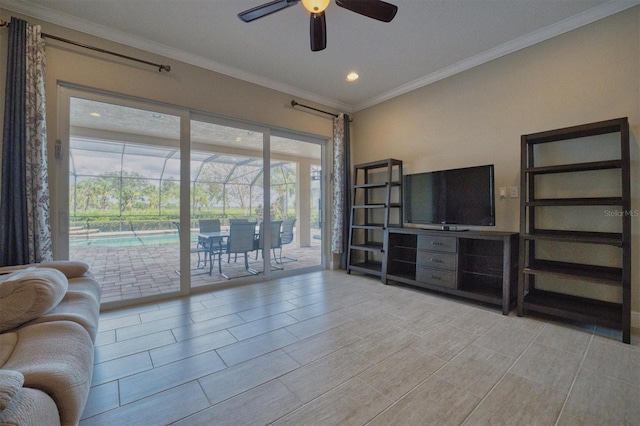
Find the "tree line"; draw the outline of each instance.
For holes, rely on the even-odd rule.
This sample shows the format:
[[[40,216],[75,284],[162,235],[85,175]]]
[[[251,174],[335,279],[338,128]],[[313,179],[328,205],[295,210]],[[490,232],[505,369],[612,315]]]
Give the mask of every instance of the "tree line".
[[[100,176],[79,177],[71,181],[70,190],[71,215],[102,214],[117,215],[130,214],[143,211],[160,212],[166,210],[179,211],[180,183],[172,178],[160,180],[147,178],[136,172],[122,170],[122,172],[110,172]],[[193,214],[203,211],[217,210],[223,207],[242,209],[249,216],[262,202],[262,186],[241,181],[224,183],[213,182],[204,175],[197,183],[191,183],[191,208]],[[272,198],[276,197],[272,209],[276,208],[282,213],[287,210],[287,200],[293,200],[295,196],[295,184],[272,185]],[[281,176],[277,180],[286,182],[290,181],[291,176]]]

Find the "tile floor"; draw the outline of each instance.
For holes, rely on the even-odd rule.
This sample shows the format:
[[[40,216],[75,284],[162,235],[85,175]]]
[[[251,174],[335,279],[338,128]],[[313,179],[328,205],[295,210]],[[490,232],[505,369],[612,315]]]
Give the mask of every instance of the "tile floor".
[[[640,424],[640,336],[635,329],[631,345],[621,344],[618,333],[589,327],[573,327],[536,318],[501,315],[498,310],[404,287],[384,285],[374,278],[334,271],[326,271],[195,295],[187,298],[103,313],[96,345],[93,384],[81,425],[250,425],[273,424],[318,425],[455,425],[498,424],[511,425]]]

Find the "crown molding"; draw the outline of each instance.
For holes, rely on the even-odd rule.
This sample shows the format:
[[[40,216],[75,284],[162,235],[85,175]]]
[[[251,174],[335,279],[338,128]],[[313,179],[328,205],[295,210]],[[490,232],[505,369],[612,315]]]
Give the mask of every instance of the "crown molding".
[[[475,67],[552,38],[636,6],[640,4],[640,0],[613,0],[556,23],[513,40],[425,76],[403,85],[353,107],[355,112],[362,110],[396,97],[444,79]]]
[[[346,112],[352,112],[352,106],[329,98],[252,73],[242,70],[196,55],[146,39],[138,37],[101,25],[21,0],[0,0],[0,7],[18,13],[93,36],[159,55],[241,80],[310,101],[314,102]]]

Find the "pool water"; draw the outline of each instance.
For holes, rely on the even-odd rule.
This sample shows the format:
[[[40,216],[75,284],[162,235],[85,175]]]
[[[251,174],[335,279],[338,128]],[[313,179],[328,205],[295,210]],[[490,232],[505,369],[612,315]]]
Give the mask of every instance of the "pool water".
[[[133,236],[131,233],[123,234],[102,235],[98,234],[92,234],[84,236],[71,236],[69,241],[70,247],[93,246],[122,247],[177,245],[180,239],[175,231],[170,233],[155,233],[149,234],[139,233]]]

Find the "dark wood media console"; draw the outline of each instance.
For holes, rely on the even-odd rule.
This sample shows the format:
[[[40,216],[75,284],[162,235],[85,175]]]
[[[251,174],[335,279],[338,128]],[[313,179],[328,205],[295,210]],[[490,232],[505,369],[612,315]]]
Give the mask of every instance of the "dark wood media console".
[[[452,231],[428,230],[413,228],[389,228],[386,233],[388,249],[384,256],[382,280],[385,284],[393,281],[500,306],[505,316],[515,307],[517,298],[518,266],[518,233],[470,230],[466,231]]]

